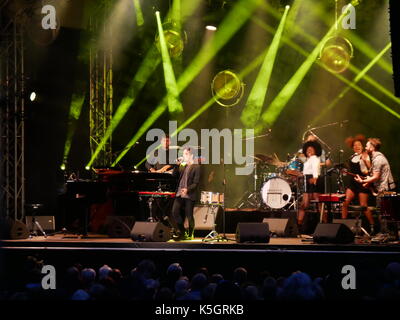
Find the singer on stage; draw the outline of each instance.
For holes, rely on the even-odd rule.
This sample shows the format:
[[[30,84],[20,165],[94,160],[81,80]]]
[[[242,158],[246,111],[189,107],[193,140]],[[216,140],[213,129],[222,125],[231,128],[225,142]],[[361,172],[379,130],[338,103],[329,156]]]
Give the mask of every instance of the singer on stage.
[[[193,213],[194,205],[200,180],[200,165],[195,162],[192,148],[188,147],[183,150],[183,158],[179,168],[179,178],[178,187],[172,210],[172,215],[175,221],[178,230],[175,230],[179,233],[174,238],[175,241],[184,240],[190,240],[194,238],[195,223]],[[189,228],[185,230],[184,224],[185,216],[188,220]]]
[[[349,137],[344,141],[349,147],[353,149],[354,153],[350,158],[347,165],[350,173],[358,175],[362,177],[367,177],[371,166],[371,161],[367,152],[363,151],[366,138],[362,135],[357,135],[354,137]],[[366,208],[365,213],[370,225],[370,233],[375,234],[374,220],[371,211],[368,206],[368,198],[371,193],[368,188],[363,187],[360,183],[356,182],[352,176],[349,185],[346,189],[346,197],[342,207],[342,219],[346,219],[348,215],[348,207],[355,197],[358,196],[359,202],[361,206]]]

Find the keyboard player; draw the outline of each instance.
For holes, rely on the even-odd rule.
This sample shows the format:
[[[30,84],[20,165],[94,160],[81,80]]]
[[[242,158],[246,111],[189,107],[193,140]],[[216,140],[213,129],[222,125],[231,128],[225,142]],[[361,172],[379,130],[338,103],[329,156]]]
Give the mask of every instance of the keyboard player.
[[[169,163],[170,137],[167,135],[161,138],[161,147],[153,153],[155,157],[163,159],[164,161],[159,160],[155,162],[154,159],[148,159],[145,164],[146,169],[151,173],[162,173],[171,174],[178,179],[179,169],[178,165],[174,162],[175,163]],[[156,219],[157,221],[161,221],[168,225],[167,219],[170,215],[173,203],[173,199],[167,198],[157,198],[153,201],[152,210],[152,217]],[[162,152],[162,156],[158,157]]]

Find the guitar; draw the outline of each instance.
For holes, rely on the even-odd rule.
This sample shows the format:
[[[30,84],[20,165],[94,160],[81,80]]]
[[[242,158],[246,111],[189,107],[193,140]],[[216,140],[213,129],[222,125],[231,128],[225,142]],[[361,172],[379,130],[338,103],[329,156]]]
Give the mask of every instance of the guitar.
[[[371,183],[366,183],[368,184],[364,187],[367,188],[371,191],[371,192],[374,197],[378,196],[378,193]],[[344,175],[348,175],[354,177],[360,176],[362,178],[359,174],[355,174],[351,172],[350,173],[347,169],[343,169],[341,170]]]

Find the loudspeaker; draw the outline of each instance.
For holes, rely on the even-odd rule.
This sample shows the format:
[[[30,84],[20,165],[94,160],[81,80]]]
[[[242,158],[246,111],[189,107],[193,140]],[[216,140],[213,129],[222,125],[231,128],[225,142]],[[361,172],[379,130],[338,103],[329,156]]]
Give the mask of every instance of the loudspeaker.
[[[133,216],[108,216],[106,220],[106,225],[105,225],[108,236],[112,238],[129,238],[133,227],[135,222],[135,217]]]
[[[332,222],[335,223],[341,223],[345,225],[351,230],[355,227],[357,219],[333,219]],[[360,220],[360,227],[361,225],[361,218]]]
[[[354,235],[352,231],[344,224],[340,223],[319,223],[317,226],[313,236],[315,243],[323,243],[342,244],[346,244],[354,242]]]
[[[171,237],[171,229],[160,222],[136,222],[133,227],[131,233],[131,237],[133,241],[138,241],[159,242],[164,242],[168,241]]]
[[[268,223],[238,223],[236,231],[236,242],[241,243],[245,242],[264,243],[269,243],[270,237],[269,227]]]
[[[223,211],[222,207],[220,206],[212,208],[207,206],[195,206],[193,212],[195,223],[195,230],[204,230],[211,231],[213,228],[214,220],[213,211],[215,214],[215,223],[220,222]],[[184,225],[187,230],[188,227],[188,222],[186,218]]]
[[[24,223],[20,221],[8,218],[6,219],[0,219],[0,239],[9,239],[13,240],[20,239],[26,239],[29,237],[29,233],[28,229]]]
[[[35,216],[35,220],[40,224],[44,231],[54,232],[55,230],[55,217],[53,216]],[[26,216],[25,219],[26,225],[28,229],[28,230],[32,230],[32,216]]]
[[[271,236],[275,235],[278,237],[297,237],[298,233],[299,233],[298,230],[297,223],[294,219],[286,218],[264,218],[262,223],[268,223]]]

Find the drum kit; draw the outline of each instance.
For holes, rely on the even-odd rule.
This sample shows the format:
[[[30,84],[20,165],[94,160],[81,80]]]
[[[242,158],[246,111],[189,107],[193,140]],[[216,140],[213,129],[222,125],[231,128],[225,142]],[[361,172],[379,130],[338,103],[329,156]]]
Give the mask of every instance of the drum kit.
[[[246,207],[273,209],[297,209],[297,204],[303,189],[303,176],[302,172],[305,159],[304,154],[298,153],[292,156],[289,160],[285,162],[280,160],[275,153],[273,156],[261,154],[253,155],[255,168],[253,176],[254,186],[252,191],[247,194],[242,198],[238,208]]]

